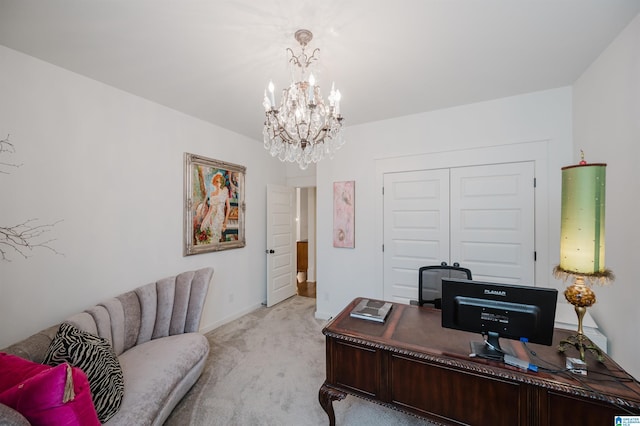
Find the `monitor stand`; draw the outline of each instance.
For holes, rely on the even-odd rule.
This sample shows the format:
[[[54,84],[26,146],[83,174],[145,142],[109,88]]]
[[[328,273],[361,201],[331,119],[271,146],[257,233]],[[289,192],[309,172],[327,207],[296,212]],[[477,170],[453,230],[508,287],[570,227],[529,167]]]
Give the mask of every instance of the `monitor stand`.
[[[511,355],[502,349],[499,342],[499,334],[494,332],[488,332],[485,342],[480,342],[474,341],[470,342],[471,346],[471,356],[493,360],[500,361],[504,361],[504,354]]]

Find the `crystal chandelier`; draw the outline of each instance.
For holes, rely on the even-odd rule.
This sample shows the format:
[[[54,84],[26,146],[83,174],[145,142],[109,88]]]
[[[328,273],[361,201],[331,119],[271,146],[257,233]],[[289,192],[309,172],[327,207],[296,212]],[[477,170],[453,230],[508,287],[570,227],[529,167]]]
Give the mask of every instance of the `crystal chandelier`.
[[[296,162],[302,170],[306,169],[311,162],[315,163],[327,156],[332,158],[335,151],[344,144],[341,128],[343,118],[340,113],[340,92],[332,85],[327,104],[322,97],[319,84],[317,85],[313,76],[308,70],[311,63],[317,60],[318,47],[309,56],[305,50],[313,36],[310,31],[302,29],[295,32],[295,38],[301,46],[301,52],[297,57],[289,47],[287,51],[291,56],[289,60],[299,71],[299,77],[294,77],[290,86],[284,89],[280,106],[276,106],[274,95],[274,84],[270,82],[264,94],[263,104],[266,116],[263,133],[265,149],[274,157],[278,157],[282,161]]]

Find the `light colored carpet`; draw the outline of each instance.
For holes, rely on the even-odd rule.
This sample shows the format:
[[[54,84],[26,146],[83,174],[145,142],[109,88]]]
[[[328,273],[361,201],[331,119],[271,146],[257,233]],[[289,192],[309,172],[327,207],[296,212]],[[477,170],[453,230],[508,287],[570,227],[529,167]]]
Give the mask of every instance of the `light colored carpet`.
[[[179,404],[166,422],[167,426],[202,425],[237,425],[242,426],[265,425],[283,426],[328,425],[328,417],[318,402],[318,391],[325,378],[325,338],[321,331],[326,322],[314,319],[315,299],[295,296],[271,308],[264,307],[206,334],[211,346],[211,351],[202,375],[199,380]],[[333,402],[337,425],[397,425],[401,426],[424,425],[429,423],[406,414],[351,396],[341,401]]]

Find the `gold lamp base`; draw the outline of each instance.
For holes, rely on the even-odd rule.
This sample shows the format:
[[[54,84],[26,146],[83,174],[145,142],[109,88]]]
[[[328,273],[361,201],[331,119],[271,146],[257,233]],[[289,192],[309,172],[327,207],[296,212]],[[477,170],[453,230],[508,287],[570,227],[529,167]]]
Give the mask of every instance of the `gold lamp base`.
[[[597,357],[598,361],[603,362],[604,357],[600,349],[590,341],[588,337],[583,334],[583,319],[587,308],[595,304],[596,300],[595,294],[591,288],[585,285],[583,277],[578,276],[573,284],[567,287],[564,293],[566,300],[574,306],[578,319],[578,333],[565,339],[560,341],[558,348],[559,352],[564,352],[567,346],[573,346],[579,351],[581,360],[585,362],[585,352],[589,351]]]

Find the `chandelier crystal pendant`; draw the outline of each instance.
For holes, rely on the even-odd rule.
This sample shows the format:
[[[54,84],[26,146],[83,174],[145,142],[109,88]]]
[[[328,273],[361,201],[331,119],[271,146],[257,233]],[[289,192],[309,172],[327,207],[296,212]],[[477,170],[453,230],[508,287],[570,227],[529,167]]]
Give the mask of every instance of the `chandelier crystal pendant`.
[[[322,97],[320,87],[308,68],[317,58],[318,48],[314,49],[310,56],[306,52],[307,45],[313,37],[310,31],[302,29],[295,32],[295,38],[301,46],[301,53],[297,55],[288,47],[287,51],[291,56],[289,61],[299,72],[299,77],[294,77],[290,86],[284,89],[279,107],[275,106],[274,85],[270,82],[264,94],[263,104],[266,116],[263,133],[265,149],[274,157],[278,157],[281,161],[296,162],[303,171],[312,163],[316,163],[326,156],[332,158],[335,151],[345,144],[341,130],[343,117],[340,113],[340,93],[333,84],[326,103]]]

